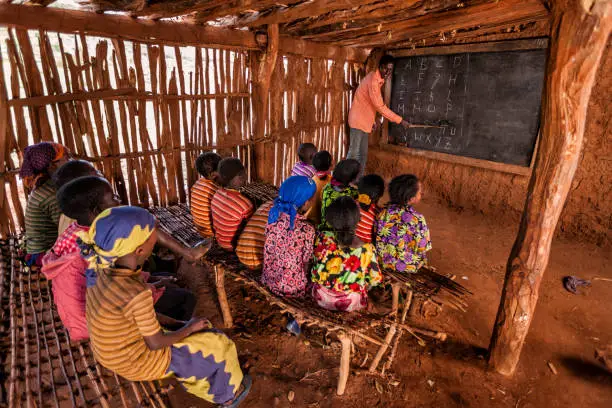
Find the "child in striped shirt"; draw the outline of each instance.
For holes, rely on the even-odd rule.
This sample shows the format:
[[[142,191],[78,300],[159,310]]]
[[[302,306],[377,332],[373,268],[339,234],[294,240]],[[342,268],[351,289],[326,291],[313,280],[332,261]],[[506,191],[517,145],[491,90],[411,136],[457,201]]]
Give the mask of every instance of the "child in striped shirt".
[[[218,176],[217,170],[221,157],[217,154],[213,152],[207,152],[200,155],[196,160],[196,168],[198,172],[202,177],[195,182],[191,189],[191,204],[190,208],[194,223],[200,234],[204,237],[211,237],[215,235],[212,228],[211,207],[211,202],[214,195],[219,187],[216,181]]]
[[[315,169],[312,165],[314,155],[317,153],[317,149],[314,144],[310,143],[301,143],[298,149],[298,154],[299,160],[294,166],[292,170],[291,176],[303,176],[311,178],[315,175]]]
[[[385,183],[383,179],[379,175],[371,174],[361,178],[358,184],[359,195],[357,201],[359,205],[361,218],[356,228],[356,234],[363,242],[370,243],[373,241],[374,228],[376,217],[379,211],[378,202],[384,193]]]
[[[236,242],[246,222],[254,212],[254,207],[250,200],[240,193],[239,189],[245,185],[246,181],[246,172],[244,167],[240,160],[236,158],[225,158],[219,163],[218,170],[220,187],[214,195],[211,202],[211,211],[215,238],[220,247],[229,251],[233,251],[236,245]]]
[[[274,201],[270,201],[261,205],[247,223],[238,240],[236,248],[236,254],[240,262],[252,270],[259,269],[263,264],[265,237],[265,232],[268,221],[269,213]]]

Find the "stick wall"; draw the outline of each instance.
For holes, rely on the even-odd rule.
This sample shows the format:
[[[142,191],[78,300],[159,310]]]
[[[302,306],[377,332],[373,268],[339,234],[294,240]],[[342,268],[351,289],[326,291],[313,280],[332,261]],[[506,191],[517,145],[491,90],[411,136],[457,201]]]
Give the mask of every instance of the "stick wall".
[[[253,140],[252,72],[257,53],[248,49],[166,45],[145,39],[141,42],[112,37],[96,37],[79,33],[71,34],[12,27],[0,28],[0,112],[4,119],[0,126],[0,236],[21,231],[24,225],[25,201],[28,193],[23,190],[18,174],[23,148],[39,141],[54,141],[64,144],[78,157],[94,162],[112,184],[125,203],[142,206],[157,205],[163,206],[188,201],[190,187],[198,177],[193,162],[202,151],[214,150],[225,156],[237,156],[244,162],[250,178],[255,177],[256,163],[263,171],[264,179],[278,184],[287,177],[297,158],[297,146],[304,141],[312,141],[321,149],[328,149],[337,161],[343,154],[342,140],[348,130],[345,124],[352,95],[360,76],[360,64],[287,54],[279,57],[271,85],[265,137]],[[255,161],[254,143],[263,143],[274,159]]]

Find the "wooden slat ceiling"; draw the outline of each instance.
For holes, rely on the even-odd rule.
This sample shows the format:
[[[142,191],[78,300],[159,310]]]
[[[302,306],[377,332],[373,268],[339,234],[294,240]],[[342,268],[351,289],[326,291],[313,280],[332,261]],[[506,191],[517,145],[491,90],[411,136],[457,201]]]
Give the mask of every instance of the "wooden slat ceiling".
[[[549,2],[545,0],[385,0],[73,0],[83,7],[100,12],[123,12],[139,18],[156,19],[178,18],[190,24],[202,24],[244,30],[259,30],[269,24],[279,24],[280,33],[312,41],[344,46],[398,48],[477,41],[493,36],[497,40],[508,38],[521,38],[545,36],[549,34]],[[25,3],[60,6],[72,0],[25,0]]]

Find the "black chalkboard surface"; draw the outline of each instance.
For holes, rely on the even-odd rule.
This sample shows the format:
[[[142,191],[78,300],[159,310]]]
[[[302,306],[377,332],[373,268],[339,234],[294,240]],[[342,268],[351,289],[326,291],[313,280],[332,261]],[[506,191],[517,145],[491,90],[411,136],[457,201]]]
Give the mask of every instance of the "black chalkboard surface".
[[[442,128],[415,128],[407,129],[395,124],[389,124],[389,143],[484,160],[528,167],[534,151],[539,127],[539,116],[545,71],[546,49],[496,52],[481,52],[440,55],[421,55],[396,59],[392,81],[390,108],[412,123],[435,123],[446,121]]]

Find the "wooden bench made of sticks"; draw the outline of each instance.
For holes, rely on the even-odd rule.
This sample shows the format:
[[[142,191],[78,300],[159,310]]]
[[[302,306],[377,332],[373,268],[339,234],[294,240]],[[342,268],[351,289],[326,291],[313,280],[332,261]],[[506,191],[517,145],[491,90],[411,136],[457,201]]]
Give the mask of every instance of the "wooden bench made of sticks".
[[[89,407],[100,406],[106,408],[144,406],[162,408],[167,407],[167,394],[171,387],[164,386],[159,382],[129,382],[96,363],[89,341],[71,342],[54,305],[50,283],[40,272],[24,267],[18,256],[21,239],[15,236],[0,242],[0,282],[1,320],[6,323],[0,326],[0,345],[2,349],[2,390],[0,405],[11,408],[72,407]]]
[[[465,299],[470,292],[459,284],[435,272],[434,268],[423,268],[416,274],[405,274],[386,271],[385,275],[393,284],[393,319],[365,312],[351,313],[334,312],[322,309],[310,299],[281,298],[272,293],[260,283],[258,271],[251,271],[241,264],[235,254],[225,251],[218,247],[213,247],[202,261],[214,270],[217,294],[225,325],[228,329],[234,325],[225,287],[225,274],[229,275],[238,282],[254,289],[266,298],[269,304],[276,306],[284,313],[289,313],[301,324],[308,326],[315,326],[336,335],[341,344],[340,371],[337,388],[337,395],[343,395],[349,375],[351,353],[354,337],[358,337],[379,348],[369,367],[369,372],[374,374],[386,352],[391,348],[387,361],[382,368],[382,373],[390,368],[397,351],[398,345],[403,332],[408,332],[422,343],[421,335],[444,341],[448,337],[445,333],[414,327],[405,323],[414,295],[425,297],[438,305],[447,305],[452,308],[464,311],[467,306]],[[188,208],[185,204],[166,208],[154,208],[150,211],[158,217],[160,227],[186,245],[197,245],[203,240],[195,228]],[[400,315],[399,298],[401,291],[405,292],[405,301]],[[372,333],[377,328],[386,330],[386,335],[382,338]]]

